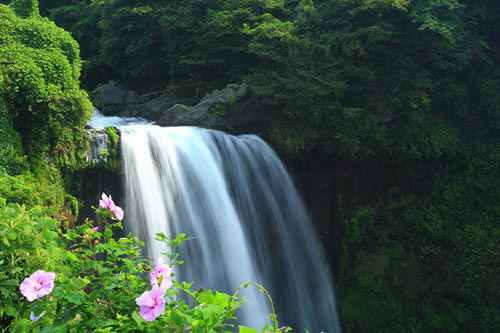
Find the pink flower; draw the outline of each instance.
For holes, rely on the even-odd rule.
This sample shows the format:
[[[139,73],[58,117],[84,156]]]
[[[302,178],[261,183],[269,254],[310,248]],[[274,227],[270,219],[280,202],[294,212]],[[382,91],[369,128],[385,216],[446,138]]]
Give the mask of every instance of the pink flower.
[[[34,312],[31,312],[30,316],[30,320],[31,318],[32,322],[36,322],[40,319],[45,315],[45,312],[40,313],[39,317],[38,315],[37,317]]]
[[[170,276],[172,271],[169,265],[164,263],[160,257],[157,263],[153,270],[150,273],[150,286],[157,286],[161,278],[161,285],[158,287],[165,289],[169,289],[172,285],[172,281]]]
[[[20,291],[29,301],[33,301],[42,297],[49,294],[52,290],[54,286],[55,273],[51,272],[46,272],[42,270],[38,270],[29,277],[24,279],[20,286]]]
[[[158,287],[157,286],[153,286],[152,290],[144,292],[140,297],[136,298],[136,302],[140,309],[139,313],[146,321],[151,322],[160,315],[164,313],[165,306],[165,302],[164,297],[166,290]]]
[[[286,329],[286,326],[284,326],[278,329],[281,330],[283,333]]]
[[[91,229],[95,232],[97,232],[99,228],[98,226],[97,226]]]
[[[124,213],[122,209],[114,204],[113,199],[112,201],[111,194],[108,198],[105,193],[102,193],[102,198],[99,202],[100,206],[114,213],[115,217],[113,219],[122,221]]]

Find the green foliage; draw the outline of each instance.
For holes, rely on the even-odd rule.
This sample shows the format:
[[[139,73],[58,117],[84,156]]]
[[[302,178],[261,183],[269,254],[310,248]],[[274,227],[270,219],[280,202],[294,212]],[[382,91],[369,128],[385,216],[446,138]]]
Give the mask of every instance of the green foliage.
[[[13,0],[10,5],[13,8],[17,15],[24,18],[29,17],[37,16],[39,15],[38,0]]]
[[[69,207],[71,211],[71,213],[75,220],[79,219],[78,218],[80,205],[78,201],[79,200],[72,196],[67,194],[65,199],[69,202]]]
[[[60,264],[64,251],[58,239],[58,231],[59,223],[55,220],[44,215],[44,211],[40,208],[26,209],[24,205],[12,204],[6,205],[4,199],[0,198],[0,252],[1,256],[0,265],[0,292],[2,299],[0,306],[0,325],[4,328],[8,326],[14,318],[18,318],[19,313],[26,309],[26,302],[22,300],[22,296],[19,292],[19,286],[26,275],[26,272],[35,271],[42,267],[48,270],[56,269]],[[12,331],[28,332],[15,327],[23,327],[27,324],[25,320],[18,322]]]
[[[27,161],[27,159],[22,150],[21,136],[14,130],[12,120],[8,115],[2,99],[0,99],[0,174],[5,173],[16,175],[21,173],[29,168]]]
[[[12,176],[5,174],[0,174],[0,198],[4,198],[9,202],[21,204],[25,204],[29,208],[37,206],[51,206],[53,211],[63,206],[64,202],[64,193],[59,180],[52,180],[49,178],[37,177],[30,173],[23,173],[23,174]]]
[[[164,313],[151,322],[145,321],[139,314],[135,299],[151,287],[146,277],[152,268],[147,260],[141,256],[143,242],[131,235],[118,239],[112,235],[123,228],[121,223],[109,223],[110,212],[102,208],[96,210],[99,222],[99,230],[94,230],[92,221],[87,221],[82,225],[64,232],[57,221],[42,215],[38,209],[27,210],[22,206],[12,204],[6,205],[3,199],[0,203],[0,252],[3,258],[0,262],[0,291],[2,298],[0,309],[0,323],[3,328],[10,328],[11,332],[45,331],[86,332],[158,332],[168,328],[169,332],[183,332],[187,329],[194,333],[226,332],[232,325],[227,322],[234,318],[235,312],[242,302],[237,296],[238,291],[233,296],[202,288],[196,291],[191,290],[192,283],[174,281],[172,288],[167,289],[165,296],[167,302]],[[26,301],[19,291],[19,285],[26,276],[39,269],[56,273],[55,285],[50,295],[31,302]],[[188,239],[181,233],[174,239],[168,239],[164,234],[158,234],[157,240],[165,244],[169,251],[163,254],[169,259],[169,266],[181,264],[175,249]],[[29,320],[30,312],[38,316],[45,311],[44,317],[34,323]],[[278,332],[276,319],[273,328],[266,326],[263,331]],[[248,328],[240,327],[240,332],[249,332]]]
[[[230,81],[241,80],[243,74],[248,73],[248,63],[252,63],[256,57],[246,51],[250,39],[245,32],[246,25],[263,20],[269,11],[279,13],[283,4],[279,1],[275,2],[250,0],[241,2],[231,1],[212,2],[200,1],[174,1],[167,3],[157,0],[145,2],[139,1],[122,2],[110,1],[89,2],[85,1],[75,1],[67,5],[47,5],[51,17],[60,25],[73,32],[75,37],[81,42],[82,52],[88,60],[84,76],[87,82],[97,83],[96,78],[102,81],[113,78],[137,87],[153,89],[164,88],[168,83],[171,88],[178,87],[192,95],[201,96],[206,92]]]
[[[121,165],[119,157],[119,143],[120,135],[116,128],[111,126],[106,128],[106,132],[108,139],[108,146],[107,150],[108,154],[107,159],[108,157],[107,165],[106,166],[110,169],[120,173],[121,169]]]
[[[11,121],[13,126],[21,135],[24,150],[35,165],[48,157],[62,166],[72,163],[75,154],[74,139],[74,130],[82,128],[91,115],[91,105],[85,92],[79,88],[80,62],[78,45],[69,33],[57,27],[48,20],[39,16],[36,1],[14,1],[10,7],[0,4],[0,18],[2,22],[0,29],[0,97],[6,110],[5,117]],[[23,14],[18,17],[13,10]]]
[[[473,142],[466,149],[467,154],[459,161],[445,166],[421,165],[416,172],[428,175],[425,183],[423,178],[416,176],[421,185],[418,193],[408,194],[393,190],[388,198],[381,200],[376,204],[343,210],[341,245],[343,254],[337,282],[343,286],[338,295],[345,327],[354,331],[416,331],[486,332],[500,328],[498,302],[499,292],[495,286],[500,283],[497,264],[500,247],[499,207],[500,185],[497,175],[500,152],[497,145]]]
[[[166,88],[198,96],[229,81],[246,81],[262,103],[272,107],[266,135],[282,153],[294,158],[316,150],[346,161],[404,161],[453,155],[459,146],[458,134],[469,120],[467,110],[477,104],[475,70],[490,73],[491,56],[487,51],[494,39],[488,40],[479,24],[490,19],[484,12],[490,3],[453,0],[435,2],[427,0],[344,1],[254,1],[172,1],[166,4],[161,0],[124,2],[114,1],[74,1],[69,4],[59,2],[43,6],[58,23],[73,31],[88,59],[89,80],[118,79],[141,89]]]

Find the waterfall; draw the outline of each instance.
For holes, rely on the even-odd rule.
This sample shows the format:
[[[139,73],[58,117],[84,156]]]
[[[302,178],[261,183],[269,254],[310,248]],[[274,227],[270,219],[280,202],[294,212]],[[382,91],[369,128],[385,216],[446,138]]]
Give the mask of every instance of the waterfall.
[[[313,332],[340,332],[333,287],[328,270],[320,255],[319,244],[303,203],[282,163],[266,143],[255,135],[234,136],[218,131],[189,127],[163,127],[133,124],[120,127],[122,133],[121,146],[125,174],[126,228],[145,241],[147,256],[157,258],[166,250],[160,242],[154,240],[156,233],[162,232],[171,237],[181,233],[193,238],[179,247],[180,257],[187,263],[176,267],[177,280],[195,281],[195,286],[218,290],[232,294],[242,283],[251,281],[260,283],[268,289],[273,299],[280,324],[291,326],[299,333],[305,328]],[[241,323],[259,329],[268,323],[271,311],[265,295],[250,286],[243,295],[247,300],[237,313]]]

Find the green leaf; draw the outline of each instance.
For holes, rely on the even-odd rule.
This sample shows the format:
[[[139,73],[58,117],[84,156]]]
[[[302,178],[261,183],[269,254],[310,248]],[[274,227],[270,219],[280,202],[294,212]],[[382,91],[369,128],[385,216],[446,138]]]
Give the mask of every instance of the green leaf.
[[[43,237],[45,241],[49,242],[53,240],[55,235],[57,235],[57,234],[48,229],[44,229],[43,232]]]
[[[201,309],[201,314],[202,312],[203,319],[207,320],[211,323],[215,323],[217,322],[219,318],[224,316],[224,308],[223,306],[219,306],[215,304],[208,304]]]
[[[69,292],[64,295],[64,299],[65,298],[71,303],[79,305],[83,303],[84,296],[83,295],[83,294],[76,292]]]
[[[63,333],[67,332],[67,328],[66,323],[62,320],[56,320],[53,325],[52,327],[46,327],[41,330],[41,332],[48,333]]]
[[[258,331],[254,329],[249,327],[243,326],[240,325],[239,328],[239,333],[259,333]]]
[[[17,287],[19,285],[19,281],[14,279],[8,279],[10,280],[3,281],[0,285],[5,286],[12,286]]]
[[[183,328],[185,324],[189,324],[193,322],[194,318],[187,314],[182,312],[179,310],[174,308],[171,313],[171,318],[174,324],[179,327]]]
[[[9,230],[7,233],[7,235],[8,239],[13,240],[15,240],[17,237],[16,233],[12,230]]]
[[[138,311],[134,311],[132,314],[132,317],[137,324],[138,324],[141,328],[144,322],[145,324],[145,320],[136,312]]]
[[[37,316],[38,316],[43,312],[45,311],[47,307],[46,303],[42,302],[41,303],[37,303],[32,309],[32,312]]]
[[[17,309],[16,308],[12,306],[9,306],[4,310],[7,315],[10,316],[15,316],[17,312]]]
[[[20,319],[22,320],[15,321],[11,330],[12,333],[24,333],[29,332],[31,323],[31,321],[27,319]]]
[[[103,234],[106,239],[109,239],[112,235],[113,234],[111,229],[107,228],[106,229],[104,232],[104,234]]]

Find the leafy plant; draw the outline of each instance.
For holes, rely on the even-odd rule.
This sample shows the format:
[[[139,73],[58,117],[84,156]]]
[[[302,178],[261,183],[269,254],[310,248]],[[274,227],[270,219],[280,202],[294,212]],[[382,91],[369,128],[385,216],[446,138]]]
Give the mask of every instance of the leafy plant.
[[[0,4],[0,18],[2,22],[0,29],[0,83],[1,115],[9,120],[21,136],[23,149],[30,158],[34,169],[47,158],[64,166],[74,163],[76,137],[74,132],[74,128],[82,128],[91,115],[92,106],[86,94],[79,86],[79,80],[81,63],[78,44],[69,33],[57,27],[53,23],[38,14],[38,0],[16,0],[9,6]]]
[[[165,244],[167,265],[160,262],[154,267],[150,266],[150,260],[142,257],[141,248],[145,244],[131,235],[117,239],[114,234],[122,232],[121,216],[115,213],[119,207],[115,206],[111,199],[106,197],[96,211],[99,223],[97,227],[89,220],[74,229],[61,230],[57,221],[37,214],[37,210],[26,210],[23,206],[1,203],[0,218],[2,225],[0,236],[0,251],[5,259],[1,260],[0,291],[3,301],[0,307],[0,317],[3,327],[10,327],[12,331],[46,330],[72,332],[157,332],[163,330],[170,332],[183,332],[187,329],[194,333],[225,332],[234,325],[227,322],[235,318],[235,312],[243,301],[237,297],[238,289],[233,296],[209,289],[190,290],[193,283],[177,282],[170,268],[185,263],[177,259],[179,255],[175,250],[184,242],[188,240],[184,234],[180,234],[174,239],[169,239],[162,233],[157,234],[157,240]],[[54,285],[49,288],[50,295],[35,298],[34,303],[24,299],[18,289],[24,276],[41,269],[55,275]],[[161,304],[155,301],[154,306],[162,306],[159,313],[152,318],[139,311],[139,298],[146,297],[150,288],[161,291]],[[275,310],[270,317],[275,326],[265,326],[263,332],[279,332]],[[35,282],[27,282],[32,277],[24,279],[27,288],[36,288]],[[251,332],[249,328],[240,326],[240,332]],[[269,295],[262,286],[257,285],[270,299]],[[242,287],[248,287],[251,283],[247,283]]]

